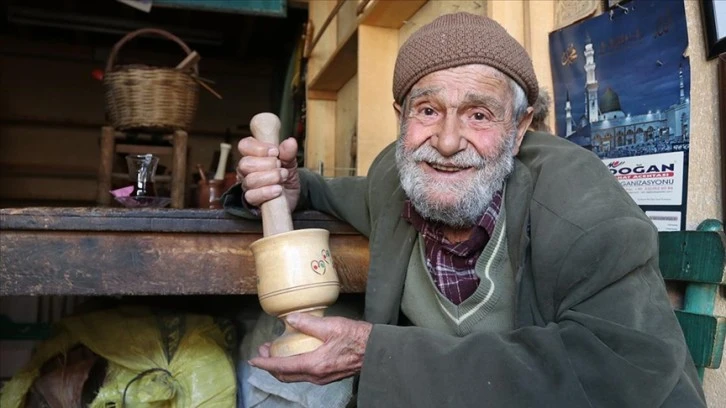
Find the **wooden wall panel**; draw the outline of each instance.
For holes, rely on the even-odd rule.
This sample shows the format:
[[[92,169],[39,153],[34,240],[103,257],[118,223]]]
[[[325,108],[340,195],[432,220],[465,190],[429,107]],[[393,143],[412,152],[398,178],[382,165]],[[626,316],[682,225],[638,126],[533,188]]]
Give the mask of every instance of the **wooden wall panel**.
[[[353,158],[357,156],[357,149],[355,149],[354,140],[356,138],[357,124],[358,82],[358,77],[354,76],[338,93],[336,111],[336,132],[334,172],[333,177],[354,175],[356,170]]]
[[[414,16],[406,21],[399,31],[399,46],[403,44],[410,35],[424,25],[432,21],[436,18],[444,14],[459,12],[467,12],[479,15],[486,15],[487,7],[487,0],[475,1],[438,1],[434,0],[428,2],[422,7],[417,12]]]
[[[346,0],[341,7],[337,16],[337,44],[340,44],[348,35],[352,30],[356,29],[358,16],[356,12],[357,5],[357,1]]]
[[[334,168],[335,156],[336,101],[327,100],[309,100],[307,104],[306,138],[305,147],[305,167],[317,172],[320,167],[320,163],[323,163],[323,175],[332,177]]]
[[[338,18],[334,17],[313,49],[308,61],[308,67],[307,78],[314,78],[330,55],[335,51],[337,44],[337,30]],[[325,21],[337,4],[337,0],[314,0],[309,7],[309,18],[313,23],[313,38],[316,38],[322,27]]]
[[[498,22],[508,31],[511,36],[524,45],[525,35],[524,14],[525,4],[524,0],[510,0],[506,1],[491,1],[487,2],[487,15]]]
[[[392,78],[398,46],[398,30],[394,29],[361,25],[359,29],[358,79],[360,86],[358,98],[358,112],[357,175],[366,175],[369,167],[373,160],[383,148],[396,139],[398,133],[396,116],[392,105],[393,101],[392,90]]]

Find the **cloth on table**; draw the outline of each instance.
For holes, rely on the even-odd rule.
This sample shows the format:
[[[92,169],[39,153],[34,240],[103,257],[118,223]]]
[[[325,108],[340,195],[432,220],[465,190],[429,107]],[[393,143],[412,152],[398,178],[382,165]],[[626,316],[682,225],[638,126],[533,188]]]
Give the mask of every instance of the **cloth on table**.
[[[239,360],[237,365],[238,391],[238,408],[344,408],[353,397],[353,377],[348,378],[322,386],[306,382],[290,383],[284,383],[279,381],[266,371],[249,365],[247,361],[258,354],[257,351],[260,345],[277,337],[284,331],[284,325],[280,320],[265,313],[261,312],[256,321],[250,324],[251,328],[244,337],[239,350]],[[362,315],[362,305],[358,302],[348,302],[340,300],[326,310],[325,316],[341,316],[353,319],[360,319]]]

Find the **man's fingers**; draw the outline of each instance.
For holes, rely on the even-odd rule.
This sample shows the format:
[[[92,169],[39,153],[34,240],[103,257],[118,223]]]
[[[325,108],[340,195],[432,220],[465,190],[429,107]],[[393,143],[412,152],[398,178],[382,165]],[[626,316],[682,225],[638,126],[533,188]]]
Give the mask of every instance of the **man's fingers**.
[[[330,336],[332,327],[330,323],[334,321],[333,317],[325,319],[321,317],[314,316],[306,313],[294,313],[285,317],[286,322],[291,326],[299,331],[325,341]]]
[[[248,174],[244,179],[242,186],[244,191],[247,191],[267,186],[284,183],[287,179],[289,172],[287,169],[282,168],[278,169],[257,172]]]
[[[291,137],[281,142],[279,146],[279,158],[283,163],[284,167],[290,167],[296,163],[297,152],[298,148],[297,143],[295,138]]]
[[[278,184],[276,184],[247,191],[244,193],[244,197],[247,202],[252,205],[258,207],[263,203],[278,197],[282,194],[283,188]]]
[[[274,157],[260,157],[248,156],[240,159],[239,166],[240,172],[244,175],[260,171],[270,170],[280,168],[281,163],[280,160]]]
[[[288,376],[308,371],[314,360],[311,360],[309,355],[313,353],[306,353],[288,357],[264,357],[260,356],[250,359],[249,362],[252,366],[266,370],[276,374],[286,375]]]
[[[268,342],[263,344],[258,348],[258,353],[259,357],[268,358],[270,357],[270,351],[271,343]]]
[[[285,382],[297,382],[304,381],[322,385],[348,377],[357,374],[358,370],[349,369],[347,370],[329,370],[330,364],[320,364],[321,358],[317,350],[312,352],[289,357],[255,357],[247,362],[252,366],[267,371],[280,381]],[[326,357],[325,361],[330,361]]]
[[[278,147],[268,143],[262,142],[252,137],[247,137],[240,140],[238,144],[238,150],[243,157],[247,156],[266,157],[276,157],[279,155],[279,151]]]

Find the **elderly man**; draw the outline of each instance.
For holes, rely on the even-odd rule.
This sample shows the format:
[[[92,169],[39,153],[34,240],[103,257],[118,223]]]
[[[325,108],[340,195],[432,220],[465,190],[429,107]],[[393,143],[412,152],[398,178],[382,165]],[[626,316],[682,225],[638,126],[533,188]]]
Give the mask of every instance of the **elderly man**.
[[[565,140],[547,134],[528,131],[539,87],[527,52],[499,24],[485,17],[461,13],[441,16],[412,35],[399,51],[393,82],[394,107],[400,122],[400,138],[377,157],[366,177],[325,179],[296,167],[296,142],[289,138],[276,147],[247,138],[240,141],[242,183],[225,197],[226,207],[235,215],[284,193],[291,209],[315,208],[345,220],[370,239],[371,260],[365,302],[365,322],[336,317],[287,316],[288,324],[325,341],[318,350],[292,357],[272,358],[266,345],[249,363],[286,382],[306,381],[323,384],[358,375],[357,403],[365,407],[703,407],[705,402],[696,373],[658,271],[657,230],[593,154]]]

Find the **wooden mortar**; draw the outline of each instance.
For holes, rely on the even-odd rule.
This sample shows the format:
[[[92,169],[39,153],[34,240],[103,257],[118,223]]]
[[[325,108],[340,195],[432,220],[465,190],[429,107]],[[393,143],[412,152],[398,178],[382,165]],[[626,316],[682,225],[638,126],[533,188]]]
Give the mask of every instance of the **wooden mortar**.
[[[294,231],[290,211],[284,194],[261,205],[263,230],[263,237],[250,245],[255,259],[257,279],[257,291],[261,306],[266,313],[281,318],[285,324],[285,332],[272,342],[270,352],[273,357],[290,356],[314,350],[322,344],[321,340],[297,331],[286,323],[284,316],[294,312],[301,312],[323,317],[325,308],[337,301],[340,285],[329,248],[329,231],[322,229],[306,229]],[[252,118],[250,125],[254,138],[278,146],[280,121],[273,113],[260,113]]]

